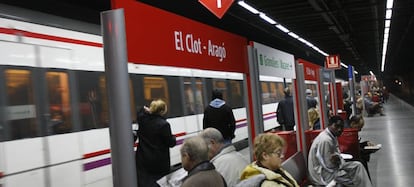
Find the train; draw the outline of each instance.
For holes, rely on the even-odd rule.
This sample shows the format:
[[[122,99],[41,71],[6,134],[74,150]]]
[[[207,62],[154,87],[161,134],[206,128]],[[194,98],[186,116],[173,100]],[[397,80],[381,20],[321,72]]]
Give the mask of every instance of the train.
[[[108,95],[106,89],[104,60],[102,38],[98,33],[72,30],[42,23],[38,23],[15,17],[1,17],[0,22],[0,155],[0,186],[112,186],[112,174],[110,150]],[[172,131],[177,137],[177,146],[170,149],[172,167],[180,164],[179,149],[184,139],[195,135],[202,130],[203,111],[211,99],[211,90],[216,89],[223,91],[224,100],[232,107],[236,120],[236,136],[233,143],[248,139],[247,114],[245,100],[244,75],[240,73],[165,66],[150,65],[128,62],[130,95],[131,123],[135,120],[136,111],[154,99],[164,99],[168,107],[167,121],[171,124]],[[275,110],[279,101],[284,97],[283,88],[292,84],[292,80],[260,76],[263,115],[265,130],[270,130],[278,127]],[[76,25],[81,26],[83,22],[76,22]],[[69,20],[63,19],[62,25]]]

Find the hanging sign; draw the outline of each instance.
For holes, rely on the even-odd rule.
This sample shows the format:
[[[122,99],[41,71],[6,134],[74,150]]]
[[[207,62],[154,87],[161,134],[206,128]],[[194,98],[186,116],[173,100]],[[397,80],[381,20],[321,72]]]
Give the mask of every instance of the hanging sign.
[[[339,55],[330,55],[326,57],[325,64],[325,68],[330,69],[339,69],[341,68],[340,65]]]
[[[204,6],[211,12],[220,19],[221,19],[226,12],[230,7],[234,1],[235,0],[199,0],[200,3]]]

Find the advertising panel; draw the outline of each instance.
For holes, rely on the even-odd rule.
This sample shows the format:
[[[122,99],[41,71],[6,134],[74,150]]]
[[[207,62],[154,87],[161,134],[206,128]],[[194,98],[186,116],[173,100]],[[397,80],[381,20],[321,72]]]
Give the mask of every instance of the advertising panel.
[[[289,78],[293,79],[296,78],[295,70],[295,66],[294,55],[278,50],[256,42],[253,42],[253,46],[257,49],[257,54],[259,66],[259,71],[260,75]]]

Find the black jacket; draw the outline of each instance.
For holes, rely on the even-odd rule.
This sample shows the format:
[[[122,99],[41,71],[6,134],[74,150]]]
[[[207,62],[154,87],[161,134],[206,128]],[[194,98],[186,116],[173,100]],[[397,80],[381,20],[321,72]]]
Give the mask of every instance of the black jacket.
[[[170,169],[170,155],[169,148],[176,145],[176,140],[174,135],[172,135],[170,125],[162,116],[148,113],[142,108],[137,115],[137,120],[139,127],[137,134],[139,140],[137,149],[136,154],[136,158],[137,166],[143,166],[145,170],[151,173],[158,174],[165,174],[169,173]]]
[[[285,99],[279,102],[277,110],[277,120],[279,124],[287,126],[293,126],[295,125],[294,110],[293,101],[293,97],[291,96],[286,96]]]
[[[236,136],[234,135],[235,129],[235,120],[233,112],[231,107],[228,105],[222,100],[216,99],[211,102],[210,105],[205,108],[203,122],[203,129],[209,128],[210,127],[215,128],[220,131],[223,136],[224,140],[230,140],[234,138]]]

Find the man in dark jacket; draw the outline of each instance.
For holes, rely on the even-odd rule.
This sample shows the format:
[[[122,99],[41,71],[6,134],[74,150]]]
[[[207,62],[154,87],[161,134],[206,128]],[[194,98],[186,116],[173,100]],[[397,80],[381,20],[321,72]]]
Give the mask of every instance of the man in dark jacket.
[[[283,130],[288,130],[286,131],[292,130],[294,129],[295,123],[294,113],[293,98],[291,94],[290,87],[289,89],[288,87],[284,89],[285,99],[280,101],[276,112],[277,118],[278,123],[282,126]]]
[[[223,98],[222,92],[218,90],[213,90],[212,95],[212,100],[209,105],[205,108],[203,122],[203,129],[211,127],[216,129],[220,131],[227,144],[230,144],[232,139],[236,136],[234,135],[235,129],[235,120],[233,112],[231,106],[227,105]]]
[[[180,150],[181,156],[182,166],[188,173],[187,177],[183,179],[182,187],[192,187],[196,186],[215,187],[227,187],[226,183],[223,177],[215,169],[214,165],[208,161],[208,147],[206,142],[201,137],[195,136],[185,140]]]

